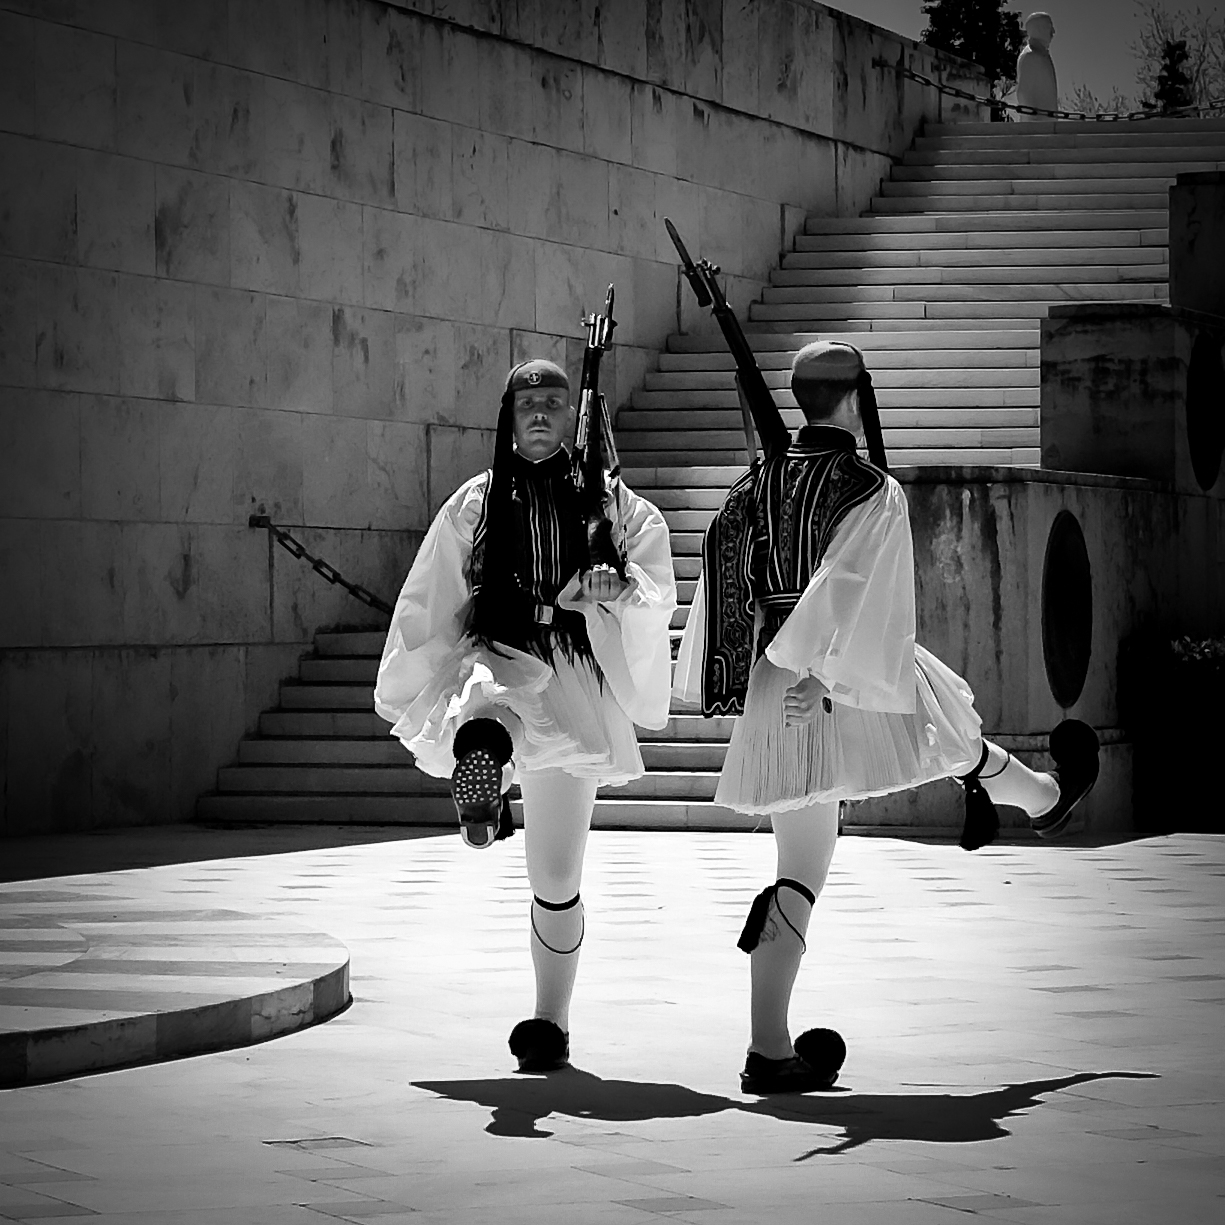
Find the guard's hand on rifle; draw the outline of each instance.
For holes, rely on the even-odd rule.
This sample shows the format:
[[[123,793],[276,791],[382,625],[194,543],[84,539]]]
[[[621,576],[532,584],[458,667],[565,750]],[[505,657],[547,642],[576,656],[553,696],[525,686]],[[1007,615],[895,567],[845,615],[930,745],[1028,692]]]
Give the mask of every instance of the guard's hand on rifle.
[[[822,710],[827,714],[832,710],[828,688],[814,675],[802,679],[785,691],[783,702],[784,726],[799,726],[812,722]]]
[[[630,586],[628,581],[622,580],[615,569],[611,566],[599,565],[587,571],[580,578],[580,597],[600,602],[613,602]]]

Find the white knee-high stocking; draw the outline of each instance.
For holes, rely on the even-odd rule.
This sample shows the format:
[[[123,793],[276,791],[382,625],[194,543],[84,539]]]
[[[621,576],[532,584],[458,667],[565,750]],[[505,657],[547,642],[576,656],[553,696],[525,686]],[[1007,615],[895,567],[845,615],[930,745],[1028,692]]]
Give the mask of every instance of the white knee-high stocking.
[[[750,1049],[770,1059],[788,1058],[794,1054],[788,1026],[789,1001],[805,947],[805,939],[813,903],[788,883],[780,882],[771,899],[759,943],[751,953],[751,1032]]]
[[[536,1017],[550,1020],[566,1033],[569,1029],[569,1008],[577,971],[585,921],[579,893],[583,858],[596,791],[595,780],[576,778],[558,770],[521,772],[520,779],[524,809],[525,852],[529,881],[534,894],[531,910],[530,944],[536,983]]]
[[[1039,816],[1053,808],[1059,797],[1059,785],[1049,773],[1033,771],[1005,750],[985,739],[983,743],[989,757],[977,778],[993,803],[1022,808],[1031,817]]]
[[[569,903],[551,904],[538,897],[533,899],[531,910],[531,949],[536,981],[536,1000],[535,1017],[552,1021],[564,1032],[569,1032],[569,1009],[584,931],[584,912],[580,897],[576,895]]]
[[[751,1050],[773,1060],[794,1055],[788,1024],[789,1003],[803,953],[813,904],[823,887],[838,837],[838,803],[818,803],[798,810],[773,814],[772,823],[777,849],[777,882],[764,917],[759,943],[751,950]]]

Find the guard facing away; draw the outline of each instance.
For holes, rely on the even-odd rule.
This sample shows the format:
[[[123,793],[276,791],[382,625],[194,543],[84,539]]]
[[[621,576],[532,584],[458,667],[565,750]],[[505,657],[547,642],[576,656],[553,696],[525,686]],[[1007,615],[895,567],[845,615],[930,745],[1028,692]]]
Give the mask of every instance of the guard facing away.
[[[571,453],[577,423],[566,373],[552,362],[536,359],[516,365],[508,375],[499,415],[494,467],[463,484],[435,517],[405,582],[394,612],[375,688],[375,707],[426,773],[451,780],[462,836],[469,846],[486,850],[513,831],[506,793],[516,779],[522,792],[527,868],[531,888],[530,943],[536,982],[535,1016],[515,1026],[509,1043],[522,1071],[548,1071],[565,1065],[569,1056],[568,1014],[585,923],[580,891],[582,861],[598,786],[623,784],[645,773],[633,724],[661,729],[669,718],[670,625],[676,598],[668,530],[660,512],[592,458],[590,449],[609,437],[606,413],[585,367],[581,446]]]
[[[714,799],[738,811],[770,818],[778,850],[777,881],[757,896],[739,943],[751,956],[751,1041],[741,1084],[746,1093],[772,1093],[826,1088],[834,1082],[846,1053],[842,1038],[830,1029],[811,1029],[791,1042],[787,1013],[813,906],[823,886],[837,837],[840,801],[896,792],[941,777],[957,776],[966,787],[967,817],[961,845],[976,850],[999,832],[995,803],[1023,808],[1037,833],[1049,838],[1061,832],[1098,775],[1098,744],[1091,727],[1067,720],[1050,737],[1056,773],[1035,772],[983,737],[970,686],[915,640],[914,564],[907,504],[901,486],[885,469],[856,454],[865,416],[876,420],[874,391],[859,350],[847,344],[818,342],[801,349],[792,366],[791,387],[808,423],[790,447],[757,463],[734,487],[705,536],[702,576],[682,641],[675,679],[677,697],[701,702],[704,714],[739,714]]]

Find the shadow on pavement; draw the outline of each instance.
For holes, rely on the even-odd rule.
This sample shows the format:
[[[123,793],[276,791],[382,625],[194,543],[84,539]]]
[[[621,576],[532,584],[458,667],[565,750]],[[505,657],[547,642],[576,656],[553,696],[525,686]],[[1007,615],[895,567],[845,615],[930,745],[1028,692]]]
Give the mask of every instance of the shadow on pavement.
[[[842,1130],[843,1138],[832,1146],[813,1148],[794,1159],[801,1162],[817,1155],[837,1155],[875,1140],[898,1139],[944,1143],[962,1143],[994,1139],[1011,1134],[1000,1121],[1037,1106],[1044,1095],[1105,1078],[1155,1079],[1157,1074],[1133,1072],[1083,1073],[1056,1079],[1026,1082],[976,1094],[928,1093],[858,1095],[841,1088],[824,1094],[788,1095],[749,1101],[698,1092],[677,1084],[602,1079],[591,1073],[572,1068],[546,1076],[447,1081],[417,1081],[414,1086],[453,1100],[475,1103],[490,1109],[493,1115],[485,1131],[500,1136],[547,1138],[553,1134],[537,1125],[553,1114],[615,1123],[665,1118],[697,1117],[733,1110]]]
[[[52,877],[360,845],[437,836],[457,832],[457,826],[442,828],[412,826],[311,825],[284,824],[235,828],[206,826],[201,824],[174,824],[31,836],[4,837],[0,861],[0,882],[44,879]]]

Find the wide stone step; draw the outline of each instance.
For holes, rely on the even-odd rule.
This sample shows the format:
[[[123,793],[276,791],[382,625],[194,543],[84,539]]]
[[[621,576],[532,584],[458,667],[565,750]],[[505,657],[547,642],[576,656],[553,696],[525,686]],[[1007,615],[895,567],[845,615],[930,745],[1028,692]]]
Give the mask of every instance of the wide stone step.
[[[1011,349],[1030,350],[1037,347],[1040,336],[1038,326],[1026,320],[1023,326],[1013,329],[996,328],[986,333],[979,327],[962,330],[947,328],[938,334],[918,330],[883,333],[867,330],[843,333],[841,338],[867,352],[879,353],[885,351],[978,349],[987,350]],[[784,354],[788,366],[792,355],[806,344],[823,338],[824,332],[801,331],[797,329],[790,332],[747,331],[746,338],[758,359],[769,360],[769,355]],[[667,341],[668,352],[678,354],[718,354],[721,360],[730,358],[725,341],[721,334],[674,334]]]
[[[931,330],[942,333],[948,329],[965,330],[980,329],[993,334],[1003,330],[1032,329],[1035,334],[1032,343],[1037,346],[1041,318],[1045,316],[1045,305],[1042,314],[1029,317],[1001,317],[987,311],[978,311],[972,316],[958,313],[955,307],[934,302],[923,318],[855,317],[838,319],[802,320],[757,318],[747,325],[755,332],[776,331],[791,334],[798,326],[827,338],[836,333],[839,339],[846,333],[878,332]]]
[[[928,235],[951,234],[965,237],[972,234],[1005,233],[1056,234],[1070,230],[1112,233],[1119,231],[1160,231],[1166,235],[1160,242],[1168,242],[1168,201],[1163,195],[1159,204],[1143,208],[1128,206],[1092,212],[1076,210],[1066,204],[1002,211],[987,209],[977,212],[952,214],[948,212],[899,216],[862,215],[858,217],[809,216],[804,223],[807,235]],[[920,238],[909,240],[919,246],[925,245]]]
[[[258,727],[261,735],[271,737],[294,737],[313,738],[336,737],[346,738],[361,737],[389,737],[391,725],[373,712],[372,706],[365,710],[330,711],[326,710],[283,710],[265,711],[260,716]]]
[[[994,448],[1039,447],[1039,430],[1036,424],[1030,427],[964,427],[882,430],[885,447],[891,454],[895,451],[981,447]],[[670,439],[677,439],[688,453],[702,454],[706,452],[727,453],[743,445],[743,430],[708,430],[694,436],[675,431],[643,432],[635,436],[635,454],[649,451],[653,447],[662,452]],[[665,510],[663,514],[671,529],[704,528],[709,515],[703,510]]]
[[[1156,210],[1168,206],[1168,193],[1138,191],[1063,193],[1050,190],[1049,185],[1045,193],[987,191],[977,194],[956,195],[929,190],[912,194],[874,196],[871,201],[871,211],[880,215],[915,213],[930,215],[934,213],[955,214],[964,211],[1006,212],[1012,210],[1083,210],[1086,216],[1094,216],[1099,212],[1109,210]]]
[[[1038,386],[1040,372],[1037,366],[1019,365],[1004,368],[976,366],[958,367],[925,366],[908,369],[873,363],[871,367],[878,395],[883,389],[900,389],[926,387],[1005,387]],[[661,371],[646,375],[646,387],[638,395],[656,392],[691,392],[709,389],[734,393],[734,371],[689,371]],[[790,369],[763,370],[764,381],[770,389],[787,390],[790,385]],[[631,427],[637,417],[623,409],[618,421],[619,427]]]
[[[727,749],[727,742],[713,740],[702,742],[653,742],[640,740],[640,750],[647,769],[719,771],[722,767]]]
[[[1102,247],[1132,247],[1139,250],[1156,249],[1168,252],[1167,214],[1163,211],[1158,225],[1094,229],[1073,227],[1020,230],[991,227],[892,232],[888,231],[798,234],[794,241],[795,252],[811,254],[860,254],[901,252],[908,258],[920,260],[943,258],[943,253],[952,252],[985,253],[977,257],[989,262],[1000,249],[1019,252],[1029,249],[1045,251],[1062,247],[1076,254]],[[905,218],[889,218],[885,220],[909,220]]]
[[[1031,159],[1027,162],[1001,161],[994,162],[953,160],[915,164],[906,159],[891,169],[891,181],[896,182],[951,183],[969,181],[996,183],[1002,181],[1017,183],[1036,181],[1055,182],[1068,179],[1083,182],[1106,181],[1130,184],[1142,179],[1164,179],[1171,183],[1178,174],[1222,169],[1222,160],[1206,157],[1190,161],[1183,153],[1176,158],[1125,161],[1079,160],[1069,153],[1065,162]]]
[[[932,446],[921,448],[889,448],[890,467],[914,466],[919,467],[958,465],[1013,466],[1034,467],[1040,463],[1040,448],[1036,446],[1013,448]],[[638,467],[664,468],[675,465],[706,465],[736,467],[742,470],[747,464],[747,453],[742,447],[734,450],[707,451],[694,449],[647,451],[624,453],[622,458]],[[691,548],[687,549],[673,539],[673,553],[698,552],[698,537]]]
[[[842,303],[752,303],[749,316],[753,321],[809,324],[804,330],[838,331],[838,325],[895,321],[902,325],[916,326],[920,320],[934,321],[978,319],[981,326],[996,326],[993,320],[1001,318],[1012,320],[1045,318],[1052,301],[1035,297],[1028,300],[997,301],[993,300],[955,301],[928,300]]]
[[[852,311],[862,305],[874,307],[882,303],[935,302],[955,302],[1040,301],[1051,303],[1066,301],[1131,301],[1159,299],[1168,296],[1168,285],[1163,282],[1148,280],[1128,284],[1060,282],[1047,281],[1038,283],[1004,281],[974,284],[963,281],[929,284],[903,284],[872,286],[781,286],[764,289],[763,304],[791,303],[846,304]]]
[[[1138,231],[1128,232],[1134,240],[1130,245],[1092,247],[1070,242],[1063,245],[1014,247],[1003,243],[971,247],[946,246],[929,249],[916,248],[847,250],[801,249],[783,254],[781,270],[860,271],[965,269],[977,271],[981,268],[1082,268],[1126,266],[1159,266],[1163,271],[1157,275],[1168,275],[1168,248],[1164,246],[1141,246]],[[826,240],[800,236],[796,243],[804,242],[806,248]]]
[[[282,682],[280,693],[281,708],[285,710],[369,710],[372,705],[372,687],[367,684],[356,685],[338,684],[317,685],[303,684],[292,681]]]
[[[377,679],[379,656],[351,658],[333,656],[319,659],[303,659],[299,667],[299,678],[301,682],[315,684],[324,683],[365,684],[372,687]]]
[[[999,428],[1038,427],[1039,409],[1036,403],[1028,407],[995,407],[987,409],[977,406],[970,408],[889,409],[881,411],[882,425],[886,430],[969,428],[988,426]],[[646,433],[697,431],[729,431],[733,433],[741,428],[740,411],[705,409],[686,409],[673,411],[633,410],[634,431]],[[803,424],[802,415],[796,410],[785,410],[783,418],[794,435]],[[697,488],[671,492],[677,496],[693,499],[692,505],[702,505],[701,497],[714,496]],[[672,503],[658,502],[653,494],[667,492],[638,490],[663,509]]]
[[[247,738],[239,744],[238,761],[241,765],[320,766],[402,766],[411,763],[410,755],[399,742],[384,733],[380,738]],[[384,728],[390,726],[380,720]]]
[[[1058,177],[990,179],[982,178],[956,179],[925,178],[910,180],[889,179],[882,183],[880,193],[881,197],[922,197],[940,200],[954,196],[1007,196],[1120,195],[1146,194],[1163,195],[1173,185],[1175,176],[1168,173],[1157,176],[1142,176],[1134,178],[1080,178]]]
[[[1225,118],[1180,117],[1176,118],[1153,117],[1134,120],[1034,120],[1007,126],[985,121],[926,124],[920,140],[987,139],[1005,146],[1011,142],[1036,144],[1040,146],[1052,138],[1071,137],[1092,142],[1099,139],[1120,140],[1154,137],[1179,139],[1184,136],[1191,138],[1203,134],[1225,135]]]
[[[882,410],[925,408],[949,408],[1036,407],[1039,403],[1040,388],[1035,381],[1029,387],[911,388],[883,391],[877,396]],[[626,452],[642,449],[643,435],[634,416],[639,410],[676,411],[739,408],[736,391],[701,390],[687,391],[634,392],[633,409],[623,414],[618,436],[622,450]],[[780,409],[796,410],[792,420],[799,429],[799,418],[794,397],[789,389],[773,392],[773,398]]]
[[[915,371],[925,369],[948,371],[1037,369],[1041,363],[1037,352],[1026,346],[993,349],[977,348],[884,348],[877,346],[880,336],[868,333],[862,348],[867,355],[874,376]],[[729,376],[736,369],[732,355],[725,349],[721,352],[695,353],[664,353],[660,355],[660,374],[687,373],[693,375]],[[758,353],[758,364],[767,378],[778,373],[788,374],[796,350]],[[929,333],[924,339],[933,339]]]
[[[942,142],[920,138],[915,147],[905,153],[895,171],[903,168],[944,167],[981,167],[988,169],[1000,165],[1017,169],[1028,166],[1057,168],[1065,166],[1082,168],[1085,174],[1093,173],[1098,165],[1112,167],[1124,165],[1134,168],[1225,158],[1225,138],[1209,132],[1191,142],[1183,140],[1173,143],[1154,140],[1141,145],[1133,139],[1112,144],[1102,143],[1089,146],[1054,142],[1059,138],[1050,138],[1031,147],[1004,149],[995,144],[966,148],[949,148]]]
[[[771,272],[769,280],[773,287],[914,286],[1004,284],[1048,284],[1053,283],[1106,284],[1145,282],[1168,284],[1169,267],[1167,262],[1061,265],[1053,263],[1019,266],[981,262],[991,257],[980,255],[980,266],[887,268],[857,267],[829,268],[789,265]]]
[[[319,655],[358,656],[381,656],[386,638],[386,628],[373,629],[354,632],[320,633],[315,636],[315,649]]]

